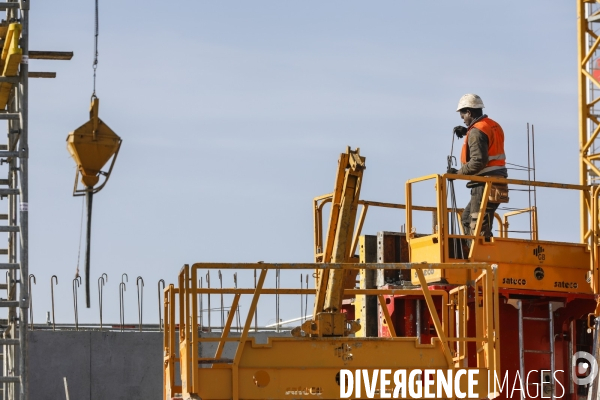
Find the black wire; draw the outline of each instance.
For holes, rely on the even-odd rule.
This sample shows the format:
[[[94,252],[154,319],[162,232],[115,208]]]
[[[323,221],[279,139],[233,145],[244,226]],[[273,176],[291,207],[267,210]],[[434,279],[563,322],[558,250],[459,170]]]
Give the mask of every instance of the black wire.
[[[458,219],[458,212],[455,193],[453,180],[448,180],[448,187],[447,196],[450,195],[450,234],[455,235],[460,234],[460,229]],[[462,239],[453,238],[453,242],[454,258],[464,259],[463,249],[462,244]],[[447,167],[449,171],[452,166],[453,156],[454,133],[453,136],[450,155],[447,158]]]

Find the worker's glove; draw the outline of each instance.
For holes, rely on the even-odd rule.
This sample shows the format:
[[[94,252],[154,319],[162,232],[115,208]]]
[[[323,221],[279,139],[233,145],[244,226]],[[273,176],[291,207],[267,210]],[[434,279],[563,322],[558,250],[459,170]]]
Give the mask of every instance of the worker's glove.
[[[458,170],[452,167],[448,167],[447,172],[449,174],[457,174],[458,172]],[[455,179],[451,178],[447,178],[450,180],[448,181],[452,181]]]
[[[463,126],[457,126],[453,128],[453,132],[459,139],[464,137],[467,133],[467,128]]]

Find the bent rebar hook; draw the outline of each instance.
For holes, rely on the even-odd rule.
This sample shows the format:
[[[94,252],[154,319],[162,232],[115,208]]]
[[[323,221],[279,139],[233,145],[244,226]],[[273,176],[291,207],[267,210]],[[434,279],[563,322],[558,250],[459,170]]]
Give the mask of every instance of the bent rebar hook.
[[[54,289],[53,291],[54,285],[54,281],[57,286],[58,284],[58,279],[56,275],[53,275],[51,278],[51,293],[52,313],[52,318],[53,332],[55,329],[55,321],[54,302]]]
[[[73,297],[74,305],[75,325],[76,331],[78,331],[78,314],[77,293],[77,289],[80,285],[81,281],[81,277],[79,276],[73,279]]]
[[[34,330],[33,314],[32,301],[32,289],[31,282],[33,277],[33,281],[37,286],[36,278],[34,274],[30,274],[29,277],[29,297],[30,317],[30,330]]]
[[[119,288],[120,312],[120,316],[121,332],[123,332],[124,328],[124,291],[126,291],[126,286],[124,282],[119,283]]]
[[[162,283],[162,288],[164,292],[165,286],[165,281],[161,278],[158,282],[158,302],[159,322],[159,329],[161,332],[163,328],[162,319],[162,308],[161,297],[162,299],[161,292],[161,281]]]
[[[221,324],[221,329],[223,329],[225,325],[225,321],[224,304],[224,300],[222,291],[221,291],[220,298],[221,302],[220,304]],[[221,270],[218,270],[218,277],[220,282],[220,286],[221,290],[223,287],[222,282],[222,275]]]
[[[139,331],[142,332],[142,328],[143,300],[143,292],[144,282],[142,277],[138,276],[136,280],[137,291],[138,305],[139,328]],[[139,283],[141,280],[141,290]]]
[[[98,285],[99,305],[100,327],[101,332],[103,328],[102,310],[103,302],[103,288],[108,279],[106,273],[103,273],[98,279]]]

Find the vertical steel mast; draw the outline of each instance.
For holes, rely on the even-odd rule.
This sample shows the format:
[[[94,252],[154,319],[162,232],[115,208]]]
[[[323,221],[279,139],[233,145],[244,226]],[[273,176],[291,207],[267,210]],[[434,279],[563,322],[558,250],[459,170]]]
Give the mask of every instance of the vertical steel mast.
[[[600,42],[600,6],[596,1],[582,0],[577,0],[578,67],[579,107],[579,127],[580,161],[579,176],[580,184],[587,185],[598,185],[600,177],[600,142],[598,138],[600,131],[600,53],[598,49]],[[588,242],[592,234],[591,218],[592,214],[592,200],[590,194],[582,192],[580,200],[581,226],[581,242]]]

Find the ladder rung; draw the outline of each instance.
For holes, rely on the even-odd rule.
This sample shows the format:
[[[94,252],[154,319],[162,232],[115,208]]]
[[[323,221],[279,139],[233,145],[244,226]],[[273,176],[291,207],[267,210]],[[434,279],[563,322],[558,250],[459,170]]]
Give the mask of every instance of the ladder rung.
[[[8,249],[0,249],[0,255],[8,255]]]
[[[3,232],[18,232],[20,231],[20,227],[18,226],[0,226],[0,233]]]
[[[19,340],[17,339],[0,339],[0,345],[17,345],[19,344]]]
[[[0,214],[0,220],[8,220],[8,214]]]
[[[17,376],[3,376],[1,377],[0,378],[0,383],[18,383],[20,382],[20,378]]]
[[[553,353],[551,351],[537,350],[523,350],[524,353],[530,353],[545,354],[549,354]]]
[[[7,270],[14,269],[18,269],[20,268],[20,264],[18,263],[0,263],[0,270]]]
[[[12,151],[0,150],[0,157],[17,157],[19,156],[19,152],[17,151]]]
[[[19,305],[19,301],[0,300],[0,307],[18,307]]]
[[[0,196],[14,195],[18,195],[19,193],[19,189],[0,189]]]
[[[8,150],[8,145],[6,144],[0,144],[0,150]]]
[[[14,120],[19,119],[20,115],[19,113],[0,113],[0,120]],[[1,8],[1,4],[3,3],[0,3],[0,10]]]
[[[8,284],[0,284],[0,290],[6,290],[8,288],[7,285]]]
[[[530,317],[523,317],[523,320],[527,320],[542,321],[549,321],[549,318]]]

